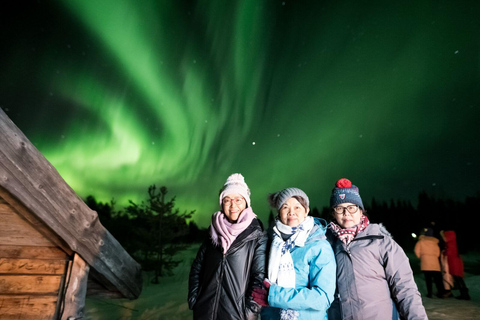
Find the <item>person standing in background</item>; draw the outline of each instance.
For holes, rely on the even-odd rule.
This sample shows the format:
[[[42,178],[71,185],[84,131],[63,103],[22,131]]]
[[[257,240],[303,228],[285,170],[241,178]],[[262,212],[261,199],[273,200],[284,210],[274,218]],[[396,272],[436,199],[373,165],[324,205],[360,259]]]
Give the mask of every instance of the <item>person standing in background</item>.
[[[422,235],[420,235],[414,249],[415,255],[420,259],[421,269],[424,274],[427,290],[427,297],[431,298],[433,297],[432,290],[432,283],[434,282],[437,289],[437,297],[442,298],[444,297],[446,293],[443,284],[440,262],[440,254],[439,239],[433,236],[433,230],[430,228],[425,228]]]
[[[445,249],[444,251],[447,258],[448,263],[449,273],[453,276],[454,284],[454,288],[458,288],[460,291],[460,296],[456,297],[458,299],[470,300],[469,291],[465,283],[464,278],[464,269],[463,262],[461,258],[458,253],[456,237],[456,233],[452,230],[448,230],[441,233],[445,242]]]
[[[454,281],[452,276],[449,271],[448,260],[445,250],[442,250],[440,257],[440,262],[441,268],[443,284],[445,291],[444,297],[447,298],[453,296],[451,290],[452,290],[454,285]]]

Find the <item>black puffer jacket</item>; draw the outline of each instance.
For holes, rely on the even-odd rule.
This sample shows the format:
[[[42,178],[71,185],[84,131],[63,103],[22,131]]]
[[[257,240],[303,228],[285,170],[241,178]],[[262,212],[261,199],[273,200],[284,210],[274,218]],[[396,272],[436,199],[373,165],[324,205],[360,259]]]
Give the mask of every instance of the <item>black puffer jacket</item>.
[[[261,222],[255,218],[250,225],[238,236],[224,255],[221,247],[215,246],[209,238],[202,244],[192,265],[189,278],[189,288],[188,303],[194,314],[194,319],[222,320],[227,319],[255,319],[261,308],[251,297],[253,287],[262,285],[265,275],[265,263],[266,238]]]

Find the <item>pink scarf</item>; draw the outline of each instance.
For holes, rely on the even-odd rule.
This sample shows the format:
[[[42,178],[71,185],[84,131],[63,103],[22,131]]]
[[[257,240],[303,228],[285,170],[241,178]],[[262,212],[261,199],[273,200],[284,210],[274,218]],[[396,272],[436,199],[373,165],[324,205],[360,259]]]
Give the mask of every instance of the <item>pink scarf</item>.
[[[348,244],[356,237],[358,233],[362,231],[369,225],[369,221],[367,217],[365,216],[364,215],[361,219],[359,224],[350,228],[344,229],[334,222],[331,222],[331,227],[337,234],[340,240],[342,241],[346,244]]]
[[[223,253],[225,254],[238,235],[244,231],[251,223],[256,216],[253,212],[252,208],[248,207],[241,213],[236,223],[230,223],[224,213],[219,211],[214,213],[212,217],[212,222],[210,230],[210,233],[213,243],[217,245],[221,245],[223,249]]]

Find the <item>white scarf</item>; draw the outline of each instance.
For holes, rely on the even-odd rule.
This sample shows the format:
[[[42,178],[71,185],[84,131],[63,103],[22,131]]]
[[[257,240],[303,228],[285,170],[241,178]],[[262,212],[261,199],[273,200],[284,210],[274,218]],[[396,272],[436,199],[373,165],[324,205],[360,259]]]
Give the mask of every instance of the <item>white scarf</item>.
[[[296,246],[300,247],[304,246],[307,238],[314,225],[314,220],[311,216],[307,216],[305,220],[298,226],[293,228],[286,225],[277,219],[276,224],[273,228],[274,232],[274,236],[270,251],[268,270],[268,279],[272,282],[280,286],[287,288],[295,288],[295,276],[294,263],[291,254],[291,250]],[[281,233],[286,234],[291,234],[290,238],[285,241],[284,242]]]

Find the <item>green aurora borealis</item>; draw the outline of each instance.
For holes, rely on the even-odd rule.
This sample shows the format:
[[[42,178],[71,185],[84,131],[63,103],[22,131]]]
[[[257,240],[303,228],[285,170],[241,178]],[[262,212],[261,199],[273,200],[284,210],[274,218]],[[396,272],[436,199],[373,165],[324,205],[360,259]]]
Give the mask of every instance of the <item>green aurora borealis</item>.
[[[148,184],[166,185],[181,210],[197,209],[195,220],[205,227],[218,206],[218,191],[229,174],[241,171],[252,191],[252,208],[265,222],[268,212],[266,194],[294,185],[307,191],[313,207],[326,207],[334,181],[347,176],[358,186],[365,203],[374,198],[388,201],[393,198],[415,200],[421,190],[461,200],[479,191],[480,47],[480,1],[409,1],[405,2],[371,1],[366,5],[356,1],[201,1],[112,1],[68,0],[62,1],[2,2],[2,31],[0,106],[54,166],[80,196],[94,195],[100,202],[115,198],[120,205],[145,198]]]

